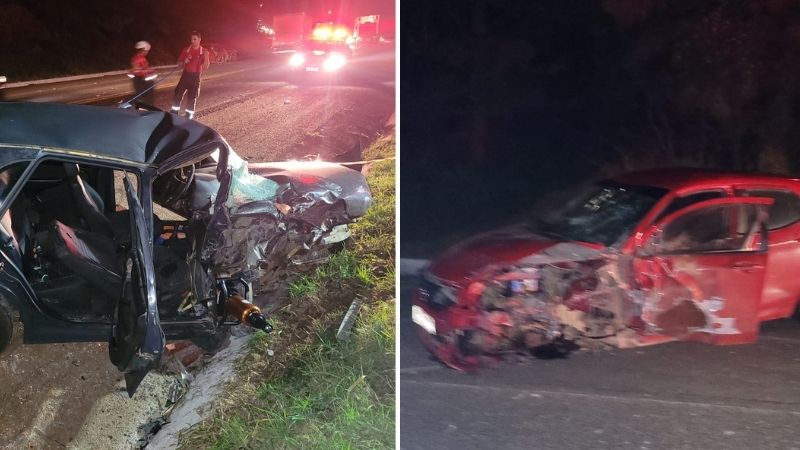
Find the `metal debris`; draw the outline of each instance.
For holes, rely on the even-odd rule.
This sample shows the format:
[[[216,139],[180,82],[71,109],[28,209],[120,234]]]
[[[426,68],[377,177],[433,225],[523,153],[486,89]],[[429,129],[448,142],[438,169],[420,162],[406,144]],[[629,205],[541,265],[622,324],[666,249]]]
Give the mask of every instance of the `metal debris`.
[[[361,298],[354,299],[344,317],[337,332],[337,340],[344,342],[349,341],[350,337],[350,333],[362,304]]]
[[[175,379],[172,385],[171,385],[165,405],[165,407],[169,407],[175,404],[182,397],[185,392],[185,387],[183,381],[178,379]]]

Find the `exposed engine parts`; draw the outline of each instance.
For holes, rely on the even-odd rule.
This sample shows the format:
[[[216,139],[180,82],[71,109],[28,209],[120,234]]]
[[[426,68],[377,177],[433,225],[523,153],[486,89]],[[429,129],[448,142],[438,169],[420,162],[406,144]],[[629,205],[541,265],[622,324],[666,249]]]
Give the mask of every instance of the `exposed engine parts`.
[[[237,293],[233,293],[226,298],[224,305],[224,309],[226,313],[241,320],[241,322],[268,333],[272,331],[273,327],[267,322],[266,317],[258,307]]]
[[[329,255],[329,247],[348,238],[350,234],[347,225],[363,214],[372,202],[371,194],[361,174],[335,164],[322,162],[249,164],[237,160],[238,167],[233,170],[227,197],[217,197],[221,182],[212,172],[215,167],[193,168],[168,178],[156,194],[174,210],[192,218],[185,224],[165,224],[165,231],[155,244],[158,251],[167,248],[180,249],[186,264],[176,261],[181,280],[191,277],[189,290],[175,288],[172,312],[162,300],[162,315],[167,316],[176,312],[203,317],[209,310],[225,325],[231,324],[224,320],[226,316],[268,332],[271,327],[252,299],[271,289],[275,281],[283,277],[289,266],[323,263]],[[174,190],[181,191],[181,195],[163,194]],[[164,279],[156,285],[170,285]]]
[[[620,289],[614,278],[602,261],[583,261],[579,262],[534,266],[491,267],[482,272],[462,293],[458,303],[474,301],[479,303],[481,314],[480,325],[460,341],[467,353],[481,352],[495,354],[507,351],[530,350],[562,340],[576,341],[599,340],[615,337],[617,333],[625,329],[636,308],[624,290]]]

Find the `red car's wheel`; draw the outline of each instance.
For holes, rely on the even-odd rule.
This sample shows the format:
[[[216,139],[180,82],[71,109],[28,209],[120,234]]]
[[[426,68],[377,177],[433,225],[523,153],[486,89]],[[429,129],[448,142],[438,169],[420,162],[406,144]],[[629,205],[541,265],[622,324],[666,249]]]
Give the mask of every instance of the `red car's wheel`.
[[[449,367],[463,372],[472,373],[476,371],[479,364],[479,360],[477,356],[471,356],[463,355],[458,344],[458,336],[454,333],[450,333],[444,336],[439,335],[435,336],[430,334],[420,326],[414,325],[417,336],[425,348],[430,352],[440,361]]]

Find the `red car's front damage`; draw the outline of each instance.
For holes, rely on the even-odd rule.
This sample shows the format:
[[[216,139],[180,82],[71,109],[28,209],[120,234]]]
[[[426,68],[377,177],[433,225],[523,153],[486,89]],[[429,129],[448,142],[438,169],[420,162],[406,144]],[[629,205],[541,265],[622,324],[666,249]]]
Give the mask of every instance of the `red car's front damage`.
[[[646,233],[643,240],[649,247],[627,254],[613,248],[579,242],[556,241],[529,234],[485,236],[447,253],[431,265],[413,299],[412,316],[419,337],[428,350],[450,367],[466,371],[476,369],[486,357],[493,359],[509,353],[532,352],[549,347],[633,347],[674,340],[694,340],[717,344],[753,342],[757,338],[759,301],[762,290],[767,251],[762,211],[770,200],[751,198],[743,202],[720,200],[704,202],[672,215]],[[736,223],[725,222],[717,234],[700,243],[699,230],[708,234],[709,218],[736,218]]]
[[[583,244],[550,241],[539,239],[535,241],[540,250],[512,262],[486,265],[474,272],[460,284],[449,283],[436,276],[438,266],[434,265],[414,297],[412,313],[418,335],[426,347],[448,366],[466,371],[476,368],[484,356],[497,357],[509,352],[526,351],[565,341],[599,340],[612,341],[631,337],[629,332],[617,334],[620,330],[642,327],[638,322],[639,304],[627,289],[628,281],[619,273],[618,258],[611,253]]]

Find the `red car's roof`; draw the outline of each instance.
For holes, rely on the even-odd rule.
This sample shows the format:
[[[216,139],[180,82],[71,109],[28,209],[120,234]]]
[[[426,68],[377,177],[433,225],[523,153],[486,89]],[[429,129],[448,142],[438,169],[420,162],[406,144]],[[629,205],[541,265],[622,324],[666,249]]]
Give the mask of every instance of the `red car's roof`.
[[[693,168],[671,168],[667,169],[651,169],[626,173],[610,178],[614,181],[624,184],[660,187],[669,190],[675,190],[690,186],[705,185],[709,186],[761,182],[771,184],[784,184],[797,188],[800,183],[800,179],[768,174],[724,172],[711,169]]]

